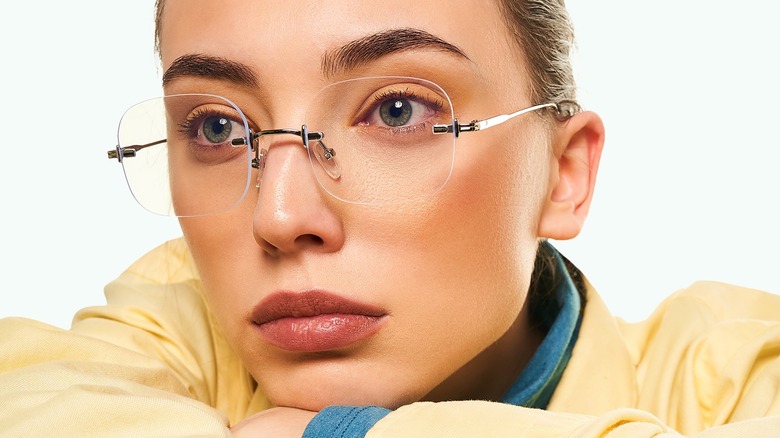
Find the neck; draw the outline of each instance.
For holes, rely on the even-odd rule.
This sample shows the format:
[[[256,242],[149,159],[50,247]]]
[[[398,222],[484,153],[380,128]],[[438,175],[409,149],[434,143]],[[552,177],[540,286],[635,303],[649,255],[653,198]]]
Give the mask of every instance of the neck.
[[[495,342],[446,379],[422,399],[429,401],[474,400],[501,401],[504,395],[519,376],[544,338],[544,334],[538,330],[530,327],[527,306],[524,306],[512,326]]]

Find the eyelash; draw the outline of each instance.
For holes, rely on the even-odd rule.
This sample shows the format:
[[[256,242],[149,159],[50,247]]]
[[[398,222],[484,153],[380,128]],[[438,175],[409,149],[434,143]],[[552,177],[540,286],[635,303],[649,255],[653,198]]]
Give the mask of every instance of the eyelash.
[[[406,90],[400,91],[392,90],[384,91],[378,95],[374,96],[374,101],[378,104],[390,99],[399,99],[399,98],[412,100],[420,103],[429,106],[436,111],[440,111],[444,107],[443,101],[439,100],[435,101],[427,98],[421,97],[416,93],[407,89]]]
[[[219,111],[211,109],[206,109],[200,108],[195,110],[186,117],[185,120],[177,124],[179,128],[178,131],[183,134],[190,136],[192,138],[197,137],[197,131],[199,128],[198,123],[203,121],[208,117],[216,116],[225,118],[232,121],[235,121],[234,116],[229,115],[224,111]]]

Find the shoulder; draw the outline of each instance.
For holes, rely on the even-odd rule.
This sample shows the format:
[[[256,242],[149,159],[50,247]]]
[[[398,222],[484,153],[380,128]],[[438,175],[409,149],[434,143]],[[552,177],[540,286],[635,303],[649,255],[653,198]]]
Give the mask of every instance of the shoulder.
[[[203,307],[202,285],[193,260],[187,245],[183,238],[178,238],[166,242],[153,249],[141,257],[105,287],[105,294],[108,304],[122,304],[136,306],[154,307],[159,306],[165,308],[173,303],[168,302],[173,299],[180,304],[181,301],[191,301],[191,305],[198,307]]]
[[[118,279],[143,283],[161,284],[184,282],[191,280],[199,280],[193,259],[184,238],[177,238],[163,243],[142,256],[122,273]]]
[[[677,291],[662,302],[645,321],[630,323],[617,319],[622,331],[631,343],[668,342],[679,342],[683,339],[694,340],[719,331],[726,327],[753,326],[760,329],[780,326],[780,295],[754,289],[716,282],[697,282],[687,288]],[[666,333],[673,336],[676,340],[663,338]]]
[[[780,330],[780,295],[748,288],[717,282],[697,282],[687,288],[677,291],[662,302],[645,321],[629,323],[618,318],[618,325],[634,357],[638,362],[653,346],[667,350],[675,346],[680,348],[701,347],[703,343],[711,343],[721,349],[737,349],[742,343],[763,333]]]
[[[677,412],[693,424],[714,425],[744,417],[749,418],[766,411],[779,395],[768,383],[775,382],[780,372],[780,295],[717,282],[698,282],[671,295],[644,321],[636,323],[617,321],[637,371],[640,406],[649,406],[656,412]]]
[[[142,326],[167,327],[167,331],[177,327],[186,334],[196,324],[213,332],[214,322],[206,304],[201,283],[188,248],[184,240],[180,238],[165,242],[141,257],[116,278],[105,286],[106,305],[82,309],[74,319],[74,323],[84,324],[86,320],[110,320],[134,326]]]
[[[660,305],[656,313],[667,314],[674,314],[680,310],[689,311],[696,311],[707,316],[715,321],[726,321],[736,319],[748,319],[772,322],[780,322],[780,295],[754,289],[723,283],[707,281],[693,283],[694,284],[673,294]]]

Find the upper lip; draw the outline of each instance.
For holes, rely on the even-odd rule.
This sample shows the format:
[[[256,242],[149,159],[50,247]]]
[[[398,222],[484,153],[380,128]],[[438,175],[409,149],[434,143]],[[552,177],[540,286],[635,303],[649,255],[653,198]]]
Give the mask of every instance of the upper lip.
[[[315,290],[315,291],[296,292],[284,291],[276,292],[267,297],[254,307],[252,314],[252,321],[258,325],[285,318],[301,318],[332,314],[350,314],[380,317],[386,314],[385,310],[375,306],[345,298],[336,294],[324,291]]]

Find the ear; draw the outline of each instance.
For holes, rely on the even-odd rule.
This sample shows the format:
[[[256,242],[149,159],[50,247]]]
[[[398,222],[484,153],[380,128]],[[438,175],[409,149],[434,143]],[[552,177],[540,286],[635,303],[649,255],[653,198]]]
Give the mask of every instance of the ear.
[[[604,142],[605,132],[601,118],[593,112],[581,112],[558,125],[553,147],[549,186],[538,228],[538,237],[560,240],[571,239],[579,234],[584,224],[592,200],[597,173]]]

